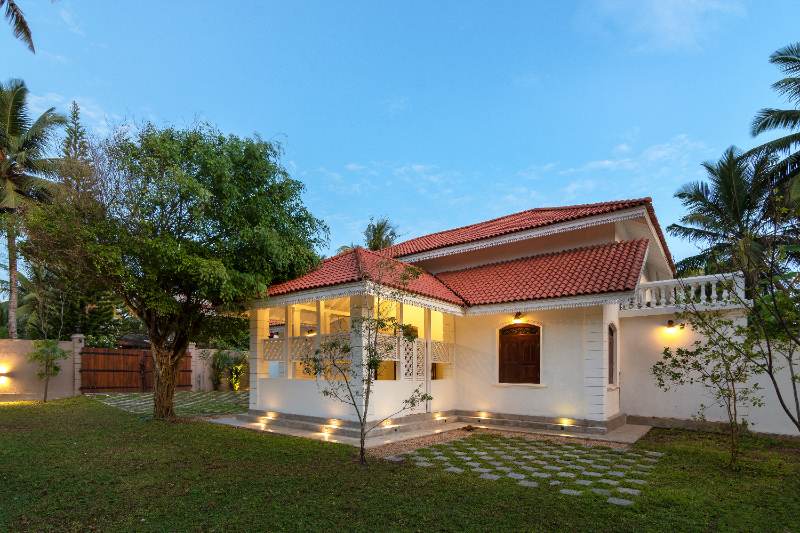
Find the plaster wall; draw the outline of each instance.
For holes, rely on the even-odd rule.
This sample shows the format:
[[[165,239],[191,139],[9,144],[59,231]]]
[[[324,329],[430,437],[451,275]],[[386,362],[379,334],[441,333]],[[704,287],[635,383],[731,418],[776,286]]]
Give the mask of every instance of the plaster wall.
[[[6,379],[0,379],[0,401],[4,402],[15,401],[41,400],[44,392],[44,380],[37,380],[38,364],[28,362],[25,354],[31,350],[32,340],[14,340],[2,339],[0,343],[0,369],[7,369],[3,375]],[[73,396],[81,393],[75,390],[75,381],[76,365],[72,341],[63,341],[58,344],[62,349],[71,351],[69,359],[58,361],[62,371],[56,376],[50,378],[48,386],[48,400]]]
[[[597,419],[598,409],[591,407],[592,413],[587,413],[586,376],[602,373],[602,362],[593,357],[587,360],[587,337],[597,337],[593,342],[602,344],[602,338],[596,333],[601,330],[603,317],[602,308],[573,308],[523,313],[523,322],[539,325],[542,329],[540,386],[504,386],[498,383],[498,329],[512,323],[513,314],[466,317],[455,317],[455,401],[457,410],[484,411],[536,416],[562,417],[584,419],[590,414]],[[592,368],[601,365],[599,370]]]
[[[699,385],[678,386],[666,392],[658,388],[651,370],[654,364],[662,359],[662,352],[666,346],[673,348],[681,347],[688,348],[700,337],[688,328],[681,330],[677,326],[672,334],[667,331],[666,325],[668,320],[678,320],[673,313],[633,317],[625,317],[621,319],[620,347],[621,351],[620,400],[621,411],[636,416],[689,419],[698,412],[700,404],[713,405],[713,401]],[[781,408],[771,383],[764,375],[752,377],[751,381],[763,387],[759,394],[763,395],[764,407],[752,407],[740,409],[741,416],[747,418],[753,431],[771,433],[797,435],[797,431]],[[705,411],[706,420],[713,422],[727,422],[727,416],[724,410],[715,406]],[[791,381],[787,371],[779,376],[779,383],[788,388]]]

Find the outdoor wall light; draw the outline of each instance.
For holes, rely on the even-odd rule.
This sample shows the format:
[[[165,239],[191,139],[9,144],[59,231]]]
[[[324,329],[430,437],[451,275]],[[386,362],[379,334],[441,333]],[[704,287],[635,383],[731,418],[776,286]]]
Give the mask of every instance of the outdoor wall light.
[[[480,417],[479,418],[483,419],[487,418],[487,414],[485,413],[480,413]]]
[[[517,324],[522,322],[521,313],[522,312],[517,312],[514,317],[513,319],[513,323],[517,323]]]
[[[308,337],[316,336],[316,332],[313,330],[309,330],[306,335]]]

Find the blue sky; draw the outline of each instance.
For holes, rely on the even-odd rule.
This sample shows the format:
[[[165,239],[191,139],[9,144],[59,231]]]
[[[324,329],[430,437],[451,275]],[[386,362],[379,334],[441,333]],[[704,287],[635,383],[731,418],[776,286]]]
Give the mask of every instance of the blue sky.
[[[703,178],[700,162],[718,158],[729,144],[749,149],[757,143],[747,133],[751,118],[759,108],[786,106],[770,88],[779,72],[766,61],[774,50],[799,40],[797,4],[787,1],[607,0],[578,2],[127,2],[18,0],[33,32],[36,56],[12,37],[8,25],[0,34],[4,66],[0,77],[25,79],[37,112],[53,106],[65,112],[73,98],[81,105],[87,125],[101,134],[110,122],[133,119],[180,125],[200,118],[243,137],[256,133],[284,144],[286,169],[308,186],[304,202],[331,227],[331,248],[358,241],[370,215],[389,215],[407,239],[535,207],[651,196],[662,227],[676,221],[682,211],[672,195],[682,183]],[[666,237],[677,260],[693,252],[691,245]]]

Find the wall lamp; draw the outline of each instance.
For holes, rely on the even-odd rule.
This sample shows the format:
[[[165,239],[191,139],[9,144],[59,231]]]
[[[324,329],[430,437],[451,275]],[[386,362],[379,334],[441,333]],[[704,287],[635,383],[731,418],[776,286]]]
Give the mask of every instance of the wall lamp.
[[[516,313],[513,319],[513,323],[517,323],[517,324],[522,322],[521,312],[516,312]]]

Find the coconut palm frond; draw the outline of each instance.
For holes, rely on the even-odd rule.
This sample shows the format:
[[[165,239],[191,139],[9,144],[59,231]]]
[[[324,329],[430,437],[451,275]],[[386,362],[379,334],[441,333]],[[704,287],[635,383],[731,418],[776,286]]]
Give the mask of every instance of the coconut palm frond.
[[[36,53],[32,39],[31,32],[28,26],[23,12],[16,4],[13,0],[0,0],[0,9],[5,3],[5,19],[11,24],[14,37],[22,41],[32,53]]]

